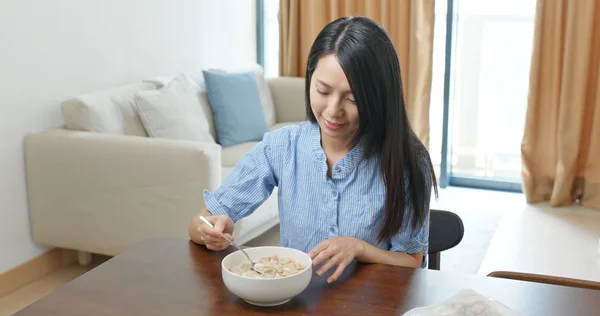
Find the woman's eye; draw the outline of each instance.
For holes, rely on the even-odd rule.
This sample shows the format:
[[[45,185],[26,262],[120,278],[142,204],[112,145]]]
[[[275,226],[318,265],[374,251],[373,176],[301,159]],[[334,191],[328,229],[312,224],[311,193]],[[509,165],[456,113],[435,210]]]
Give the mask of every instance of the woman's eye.
[[[346,99],[353,104],[356,104],[356,101],[352,99],[348,98]]]
[[[321,91],[318,89],[317,88],[317,92],[322,95],[328,95],[328,93],[326,92]]]

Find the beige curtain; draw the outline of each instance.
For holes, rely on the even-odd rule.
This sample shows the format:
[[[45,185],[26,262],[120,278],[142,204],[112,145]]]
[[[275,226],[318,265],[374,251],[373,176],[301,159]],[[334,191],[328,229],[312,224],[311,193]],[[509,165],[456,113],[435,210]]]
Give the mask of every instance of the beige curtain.
[[[553,206],[568,205],[579,199],[582,205],[600,210],[600,8],[600,0],[538,0],[530,81],[530,87],[525,129],[522,145],[523,169],[523,189],[528,202],[550,201]]]
[[[417,135],[427,147],[429,143],[429,110],[431,83],[433,42],[434,10],[434,0],[280,0],[279,20],[280,24],[280,68],[279,72],[281,76],[304,76],[309,51],[314,40],[325,25],[343,16],[364,16],[375,20],[387,30],[394,44],[399,57],[402,74],[403,86],[409,119]]]

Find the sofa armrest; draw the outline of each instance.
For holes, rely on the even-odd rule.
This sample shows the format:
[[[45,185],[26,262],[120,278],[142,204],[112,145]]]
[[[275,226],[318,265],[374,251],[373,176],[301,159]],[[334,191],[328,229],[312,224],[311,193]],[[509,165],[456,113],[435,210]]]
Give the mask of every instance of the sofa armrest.
[[[298,122],[306,120],[305,89],[305,79],[300,77],[275,77],[267,79],[271,91],[272,97],[276,110],[276,119],[277,123],[294,122]]]
[[[202,193],[204,189],[214,190],[221,182],[221,147],[216,144],[146,138],[142,137],[80,132],[57,129],[25,136],[26,175],[31,226],[34,241],[41,244],[110,255],[115,255],[143,239],[155,236],[175,236],[187,238],[189,220],[205,206]]]

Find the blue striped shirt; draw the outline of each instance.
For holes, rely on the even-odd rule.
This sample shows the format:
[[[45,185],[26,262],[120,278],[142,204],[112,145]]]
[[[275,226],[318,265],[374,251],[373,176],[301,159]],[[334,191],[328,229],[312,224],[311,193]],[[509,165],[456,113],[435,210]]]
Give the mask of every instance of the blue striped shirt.
[[[363,147],[360,142],[345,156],[333,165],[331,179],[327,174],[326,156],[321,146],[320,131],[318,124],[310,122],[304,122],[297,125],[285,127],[266,134],[261,142],[249,153],[242,158],[231,173],[214,193],[204,191],[204,197],[208,210],[213,214],[218,215],[227,214],[235,222],[249,215],[269,197],[276,185],[278,189],[278,202],[280,222],[281,245],[308,252],[324,240],[340,236],[349,236],[357,238],[384,250],[408,253],[417,253],[424,249],[424,259],[427,255],[429,230],[429,215],[422,227],[415,230],[411,228],[412,214],[412,203],[406,203],[403,227],[389,242],[378,242],[377,237],[384,218],[386,190],[378,158],[362,159]],[[424,201],[428,207],[430,201]],[[423,268],[427,260],[423,260]]]

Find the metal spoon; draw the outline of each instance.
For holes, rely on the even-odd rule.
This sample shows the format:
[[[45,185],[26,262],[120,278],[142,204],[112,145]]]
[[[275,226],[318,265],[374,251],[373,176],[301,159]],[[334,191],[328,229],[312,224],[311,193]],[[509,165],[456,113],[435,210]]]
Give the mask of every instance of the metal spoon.
[[[221,236],[225,239],[232,245],[239,249],[240,251],[244,253],[250,263],[251,268],[260,274],[264,274],[265,273],[255,268],[255,262],[251,260],[251,259],[247,253],[239,246],[235,243],[231,239],[227,237],[222,233],[221,232]],[[212,228],[214,228],[212,224],[205,218],[203,216],[199,216],[200,220],[204,222],[207,225]]]

